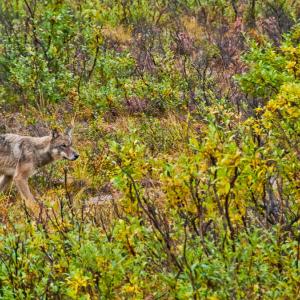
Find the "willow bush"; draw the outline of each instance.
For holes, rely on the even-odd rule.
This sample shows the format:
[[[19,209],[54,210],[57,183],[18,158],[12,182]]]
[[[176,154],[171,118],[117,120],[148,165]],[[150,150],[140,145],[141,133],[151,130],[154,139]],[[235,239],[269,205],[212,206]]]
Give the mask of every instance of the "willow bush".
[[[15,1],[0,3],[0,127],[7,131],[34,135],[54,125],[61,129],[76,119],[75,145],[80,153],[80,159],[73,164],[59,163],[39,172],[30,182],[45,205],[45,215],[37,219],[30,216],[15,190],[0,195],[0,299],[286,299],[299,298],[299,280],[300,238],[299,231],[300,87],[299,4],[295,1],[69,1]]]

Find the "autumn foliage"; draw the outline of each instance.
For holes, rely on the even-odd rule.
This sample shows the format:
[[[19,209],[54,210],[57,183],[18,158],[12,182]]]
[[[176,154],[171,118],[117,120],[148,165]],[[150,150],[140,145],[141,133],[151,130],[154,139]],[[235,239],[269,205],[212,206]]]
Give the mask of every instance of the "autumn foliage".
[[[0,299],[298,299],[300,295],[300,191],[300,6],[297,1],[268,0],[230,1],[217,0],[203,1],[114,0],[46,1],[13,0],[0,2],[0,131],[43,136],[53,126],[63,128],[75,120],[75,145],[80,153],[80,159],[72,164],[61,162],[42,170],[32,178],[31,184],[46,207],[45,217],[37,220],[31,216],[13,187],[7,194],[0,194]]]

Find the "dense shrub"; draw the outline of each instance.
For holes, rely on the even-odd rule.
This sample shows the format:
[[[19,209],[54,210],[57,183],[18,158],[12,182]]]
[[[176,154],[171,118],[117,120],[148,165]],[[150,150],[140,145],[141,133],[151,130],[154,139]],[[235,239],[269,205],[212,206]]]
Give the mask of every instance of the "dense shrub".
[[[46,133],[49,126],[64,127],[76,119],[75,143],[81,159],[72,164],[61,162],[40,171],[32,179],[31,183],[46,207],[41,218],[36,218],[25,208],[14,189],[0,196],[0,299],[284,299],[299,298],[299,280],[300,238],[299,233],[300,137],[300,90],[299,5],[294,1],[67,1],[25,1],[6,1],[0,3],[0,126],[2,131],[30,134]]]

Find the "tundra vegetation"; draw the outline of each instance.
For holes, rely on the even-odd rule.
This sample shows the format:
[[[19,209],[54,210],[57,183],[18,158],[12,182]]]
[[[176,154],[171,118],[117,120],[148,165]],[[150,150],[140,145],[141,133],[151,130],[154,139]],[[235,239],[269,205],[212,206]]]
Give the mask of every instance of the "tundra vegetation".
[[[30,181],[38,199],[48,207],[46,217],[39,221],[31,217],[14,188],[0,196],[0,299],[290,299],[300,299],[300,28],[300,2],[289,0],[133,0],[129,1],[113,0],[13,0],[0,2],[0,131],[38,136],[45,134],[53,127],[64,129],[75,119],[74,143],[81,157],[74,163],[60,162],[38,172]]]

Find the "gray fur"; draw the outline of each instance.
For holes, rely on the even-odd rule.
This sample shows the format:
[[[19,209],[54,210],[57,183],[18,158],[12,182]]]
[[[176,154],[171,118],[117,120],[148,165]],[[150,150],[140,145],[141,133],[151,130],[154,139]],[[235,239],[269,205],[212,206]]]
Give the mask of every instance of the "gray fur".
[[[34,209],[36,205],[35,200],[29,189],[28,182],[29,177],[32,176],[37,169],[55,161],[61,159],[76,160],[79,156],[72,147],[72,141],[70,133],[62,135],[55,129],[49,136],[40,137],[22,136],[14,134],[6,134],[0,135],[0,192],[5,190],[12,181],[14,181],[20,194],[25,200],[26,205],[31,209]]]

